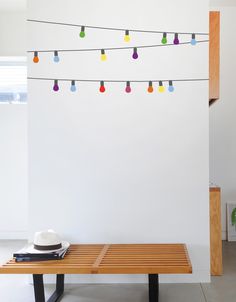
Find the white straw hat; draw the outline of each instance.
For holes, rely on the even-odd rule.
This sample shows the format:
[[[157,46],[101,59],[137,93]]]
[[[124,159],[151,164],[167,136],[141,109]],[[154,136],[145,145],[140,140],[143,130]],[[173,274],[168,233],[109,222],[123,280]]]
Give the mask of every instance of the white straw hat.
[[[34,240],[33,245],[29,246],[28,250],[26,251],[29,253],[45,253],[57,251],[68,248],[69,247],[69,243],[65,241],[62,241],[60,237],[55,231],[51,230],[46,230],[48,231],[44,231],[36,232],[34,236]]]

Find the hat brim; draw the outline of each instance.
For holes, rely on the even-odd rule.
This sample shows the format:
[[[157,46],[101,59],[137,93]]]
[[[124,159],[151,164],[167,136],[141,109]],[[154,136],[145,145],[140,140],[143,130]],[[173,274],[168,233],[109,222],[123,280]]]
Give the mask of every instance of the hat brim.
[[[54,250],[39,250],[35,249],[33,244],[29,245],[26,250],[26,253],[29,253],[34,254],[32,253],[39,254],[39,253],[42,254],[56,252],[63,251],[61,250],[68,249],[70,245],[69,242],[65,241],[61,241],[62,247],[58,249]]]

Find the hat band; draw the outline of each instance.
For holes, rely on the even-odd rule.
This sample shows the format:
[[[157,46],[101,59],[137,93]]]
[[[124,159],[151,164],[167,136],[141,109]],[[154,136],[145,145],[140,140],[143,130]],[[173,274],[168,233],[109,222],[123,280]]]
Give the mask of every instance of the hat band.
[[[45,246],[39,245],[34,244],[34,248],[38,250],[53,250],[60,249],[62,246],[61,242],[60,244],[53,245],[49,245]]]

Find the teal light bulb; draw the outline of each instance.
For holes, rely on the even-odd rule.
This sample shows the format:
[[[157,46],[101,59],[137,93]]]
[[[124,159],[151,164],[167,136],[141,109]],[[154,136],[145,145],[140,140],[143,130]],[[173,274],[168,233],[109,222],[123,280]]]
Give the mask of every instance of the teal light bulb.
[[[54,62],[58,63],[60,60],[59,56],[58,55],[58,51],[55,51],[54,54],[54,59],[53,57]]]
[[[193,46],[197,44],[196,37],[196,35],[194,34],[192,34],[191,42],[191,46],[192,44]]]
[[[72,80],[71,83],[71,87],[70,88],[71,92],[75,92],[76,90],[75,80]]]
[[[174,92],[174,88],[173,83],[172,81],[169,81],[168,91],[170,92]]]

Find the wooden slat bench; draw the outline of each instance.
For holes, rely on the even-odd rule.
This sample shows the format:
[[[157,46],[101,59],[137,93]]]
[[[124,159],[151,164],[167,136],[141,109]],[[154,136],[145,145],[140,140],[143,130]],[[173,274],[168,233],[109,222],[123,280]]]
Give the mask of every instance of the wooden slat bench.
[[[97,244],[80,244],[78,245],[71,245],[70,249],[63,260],[55,260],[40,262],[22,262],[16,263],[14,259],[9,260],[8,262],[0,267],[0,274],[32,274],[33,276],[35,299],[36,302],[45,302],[44,286],[43,279],[43,274],[54,274],[57,276],[56,289],[52,296],[49,298],[48,302],[55,302],[59,300],[63,294],[64,290],[64,274],[147,274],[149,283],[149,302],[158,302],[159,290],[159,274],[187,274],[192,273],[192,269],[185,244],[113,244],[109,245]]]

